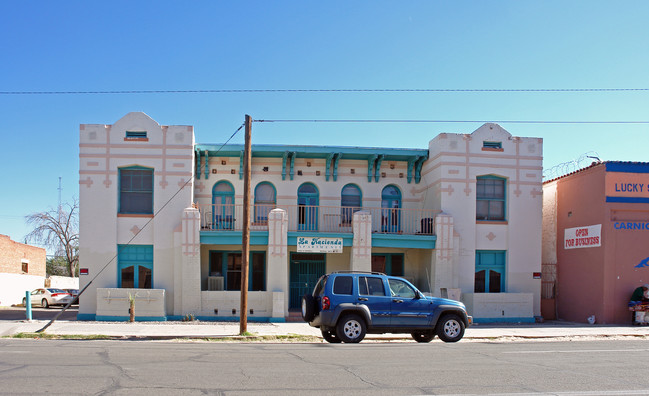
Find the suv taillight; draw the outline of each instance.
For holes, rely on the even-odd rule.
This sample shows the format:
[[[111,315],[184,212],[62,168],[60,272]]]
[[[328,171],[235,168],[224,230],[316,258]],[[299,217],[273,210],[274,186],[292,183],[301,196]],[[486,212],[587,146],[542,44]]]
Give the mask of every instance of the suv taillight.
[[[328,310],[330,307],[330,302],[329,297],[325,296],[322,299],[322,310]]]

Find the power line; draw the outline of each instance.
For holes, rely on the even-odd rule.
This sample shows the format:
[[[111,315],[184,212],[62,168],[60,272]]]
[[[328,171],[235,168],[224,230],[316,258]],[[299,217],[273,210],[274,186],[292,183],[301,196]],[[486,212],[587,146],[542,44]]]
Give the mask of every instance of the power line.
[[[269,123],[498,123],[503,124],[507,123],[522,124],[649,124],[649,121],[568,121],[526,120],[424,120],[402,119],[359,119],[357,120],[351,119],[284,119],[270,120],[260,119],[252,122]]]
[[[182,190],[194,180],[193,174],[155,213],[133,237],[123,246],[127,246],[149,225]],[[119,250],[85,286],[79,293],[79,297],[101,273],[118,257]],[[35,332],[39,333],[42,332],[57,320],[67,308],[72,304],[72,300],[49,322],[43,327]],[[216,152],[217,153],[242,129],[245,124],[242,124]]]
[[[482,88],[467,89],[459,88],[397,88],[395,89],[206,89],[184,90],[97,90],[75,91],[0,91],[0,95],[85,95],[108,94],[181,94],[224,93],[485,93],[514,92],[523,93],[527,92],[550,93],[572,93],[599,92],[648,92],[649,88],[512,88],[514,89]]]

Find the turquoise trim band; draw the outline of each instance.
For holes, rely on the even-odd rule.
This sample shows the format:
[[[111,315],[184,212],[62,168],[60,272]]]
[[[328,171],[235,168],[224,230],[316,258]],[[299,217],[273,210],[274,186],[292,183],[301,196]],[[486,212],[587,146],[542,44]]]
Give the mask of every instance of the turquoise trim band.
[[[406,235],[384,234],[377,234],[372,234],[372,247],[408,248],[427,249],[435,249],[437,236],[433,235]]]
[[[242,231],[223,231],[220,230],[216,231],[200,231],[200,244],[223,245],[242,244]],[[268,245],[268,231],[250,231],[250,245]]]
[[[77,320],[82,321],[95,321],[96,319],[96,315],[94,314],[86,314],[78,313],[77,316]]]

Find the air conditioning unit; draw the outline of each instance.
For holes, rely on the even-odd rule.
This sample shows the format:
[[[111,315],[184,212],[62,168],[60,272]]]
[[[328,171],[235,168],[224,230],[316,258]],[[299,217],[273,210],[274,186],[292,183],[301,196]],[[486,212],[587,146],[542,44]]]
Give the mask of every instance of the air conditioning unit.
[[[208,276],[208,291],[220,291],[224,290],[224,277],[222,276]]]

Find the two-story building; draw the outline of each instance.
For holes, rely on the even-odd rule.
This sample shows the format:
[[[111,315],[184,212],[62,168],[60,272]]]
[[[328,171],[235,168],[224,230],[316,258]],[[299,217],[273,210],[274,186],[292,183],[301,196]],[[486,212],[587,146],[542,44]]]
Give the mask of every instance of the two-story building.
[[[464,301],[476,321],[532,321],[540,315],[542,139],[515,137],[496,124],[485,124],[471,134],[439,134],[423,149],[281,145],[252,145],[248,314],[250,320],[283,321],[299,306],[300,296],[311,291],[318,277],[328,272],[342,270],[378,271],[405,277],[426,293],[455,297]],[[80,262],[82,287],[94,280],[81,298],[80,319],[110,320],[127,318],[129,294],[136,299],[136,317],[140,320],[177,319],[189,314],[204,320],[238,319],[240,306],[243,199],[243,145],[195,144],[192,126],[162,126],[143,113],[130,113],[112,125],[85,124],[80,126]]]

